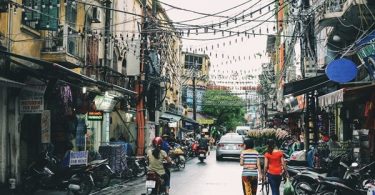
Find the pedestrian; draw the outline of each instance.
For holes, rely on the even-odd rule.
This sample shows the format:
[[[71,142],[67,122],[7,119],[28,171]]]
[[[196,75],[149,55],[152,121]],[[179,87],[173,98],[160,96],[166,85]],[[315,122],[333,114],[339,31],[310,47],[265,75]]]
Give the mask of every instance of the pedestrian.
[[[243,166],[242,177],[242,184],[244,195],[256,195],[257,190],[257,186],[258,180],[260,180],[262,177],[260,162],[259,158],[259,154],[254,148],[254,141],[251,139],[246,139],[245,142],[245,149],[241,152],[240,159],[240,165]]]
[[[271,139],[270,138],[267,142],[268,147],[266,152],[264,155],[265,159],[264,166],[265,175],[267,175],[268,181],[271,187],[272,193],[272,195],[279,195],[280,193],[280,186],[282,178],[282,175],[285,170],[286,175],[287,173],[286,168],[284,160],[283,153],[281,150],[276,150],[275,147],[275,141]]]

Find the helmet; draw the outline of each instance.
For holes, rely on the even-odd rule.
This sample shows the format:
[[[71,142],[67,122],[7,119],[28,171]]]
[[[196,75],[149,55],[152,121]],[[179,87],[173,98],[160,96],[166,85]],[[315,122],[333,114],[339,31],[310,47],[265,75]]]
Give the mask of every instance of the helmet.
[[[161,137],[155,137],[152,141],[153,146],[156,147],[160,147],[161,146],[163,141]]]

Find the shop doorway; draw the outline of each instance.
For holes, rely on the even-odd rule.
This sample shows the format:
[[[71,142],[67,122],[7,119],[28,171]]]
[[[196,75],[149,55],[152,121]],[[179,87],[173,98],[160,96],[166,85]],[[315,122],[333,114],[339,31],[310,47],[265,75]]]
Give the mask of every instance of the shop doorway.
[[[21,122],[20,145],[20,153],[21,171],[26,170],[29,165],[38,158],[41,152],[41,114],[25,114]]]

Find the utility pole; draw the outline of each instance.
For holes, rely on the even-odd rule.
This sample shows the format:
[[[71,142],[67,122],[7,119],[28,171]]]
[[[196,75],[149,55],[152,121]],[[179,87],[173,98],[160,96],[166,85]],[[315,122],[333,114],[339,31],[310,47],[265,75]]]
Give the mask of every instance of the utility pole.
[[[194,62],[193,75],[193,83],[192,81],[193,85],[193,119],[196,120],[196,73],[197,61]]]
[[[146,30],[148,26],[147,13],[147,0],[142,0],[143,12],[142,24],[141,37],[141,51],[140,53],[141,57],[140,64],[140,74],[137,79],[136,86],[137,98],[136,111],[137,133],[137,155],[143,155],[144,153],[145,142],[144,138],[145,132],[145,127],[144,106],[143,87],[143,83],[145,79],[144,70],[145,56],[147,48],[147,33],[144,31]]]
[[[193,83],[192,81],[193,87],[193,118],[196,122],[196,71],[197,61],[194,62],[193,73]],[[195,128],[194,126],[194,136],[195,138],[195,134],[197,130],[197,126],[198,125],[194,124]]]

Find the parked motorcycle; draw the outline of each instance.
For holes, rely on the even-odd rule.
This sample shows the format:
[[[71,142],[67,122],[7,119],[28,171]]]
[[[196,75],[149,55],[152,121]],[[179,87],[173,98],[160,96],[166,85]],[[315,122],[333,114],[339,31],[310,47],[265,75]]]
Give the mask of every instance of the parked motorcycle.
[[[319,175],[317,177],[318,185],[315,190],[308,185],[301,185],[300,187],[304,192],[305,194],[309,194],[313,195],[318,194],[322,194],[329,195],[327,194],[351,195],[356,194],[360,195],[361,194],[365,195],[369,189],[375,186],[375,182],[373,178],[373,173],[372,173],[375,162],[361,168],[358,168],[358,163],[354,162],[350,166],[340,161],[340,165],[346,168],[345,174],[344,174],[343,178],[331,177],[326,177]]]
[[[94,181],[95,186],[99,188],[103,188],[108,187],[111,180],[114,174],[114,173],[110,167],[109,166],[108,159],[103,159],[105,160],[97,160],[91,161],[88,165],[88,166],[87,170],[92,172],[92,176]]]
[[[37,189],[53,189],[68,190],[72,192],[77,195],[86,195],[90,193],[94,184],[91,174],[87,169],[86,165],[79,166],[75,166],[70,168],[64,169],[58,168],[58,160],[46,152],[36,162],[31,164],[28,170],[24,173],[23,178],[23,189],[25,193],[30,194],[34,193]]]
[[[144,156],[137,156],[139,157],[131,156],[126,156],[126,165],[124,170],[122,171],[121,176],[124,179],[130,179],[144,176],[146,174],[147,170],[147,165],[146,160]]]
[[[347,170],[345,173],[344,178],[330,177],[318,176],[316,180],[318,181],[318,185],[316,189],[312,189],[309,185],[304,185],[306,184],[300,186],[304,193],[313,195],[318,194],[330,195],[331,194],[347,195],[358,194],[358,195],[367,193],[366,185],[373,183],[373,180],[365,180],[363,181],[359,180],[362,171],[355,169],[358,167],[358,163],[352,163],[351,166],[348,166],[344,163],[340,162],[340,166],[341,165],[347,168]]]
[[[324,160],[324,164],[325,164],[323,169],[318,169],[302,166],[288,166],[288,171],[289,175],[293,176],[294,174],[294,177],[292,177],[292,184],[297,194],[305,194],[305,191],[301,189],[301,185],[307,185],[311,188],[315,189],[318,185],[318,179],[317,181],[318,176],[329,177],[335,176],[337,177],[341,177],[341,179],[345,171],[340,167],[340,163],[343,159],[343,156],[346,156],[346,154],[342,154],[342,155],[332,158],[328,158]]]

